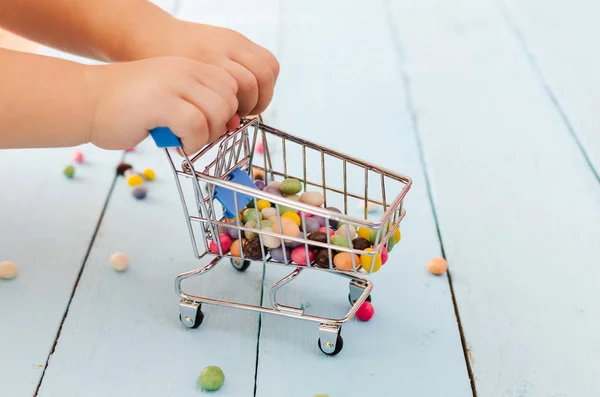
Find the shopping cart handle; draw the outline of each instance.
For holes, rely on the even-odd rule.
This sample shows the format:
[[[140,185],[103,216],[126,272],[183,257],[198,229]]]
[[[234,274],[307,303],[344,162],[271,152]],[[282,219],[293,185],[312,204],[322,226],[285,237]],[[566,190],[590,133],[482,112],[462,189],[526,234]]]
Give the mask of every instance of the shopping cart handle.
[[[178,147],[182,147],[181,141],[169,128],[165,127],[158,127],[150,130],[150,134],[158,147],[161,148]]]

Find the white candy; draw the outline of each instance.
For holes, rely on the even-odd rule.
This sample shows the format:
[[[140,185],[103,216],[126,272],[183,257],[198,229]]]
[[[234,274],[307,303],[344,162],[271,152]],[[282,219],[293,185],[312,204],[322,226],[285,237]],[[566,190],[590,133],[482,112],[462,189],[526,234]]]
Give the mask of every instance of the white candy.
[[[18,267],[14,262],[8,261],[3,261],[5,262],[0,262],[0,279],[10,279],[15,278],[18,272]]]
[[[261,212],[263,216],[263,219],[268,219],[274,216],[276,217],[277,216],[277,212],[276,208],[272,207],[266,207],[268,208],[263,208]]]
[[[126,254],[122,253],[116,253],[112,255],[110,259],[110,263],[114,270],[122,272],[123,271],[127,269],[129,264],[129,258]]]
[[[281,239],[274,237],[266,235],[262,235],[262,241],[264,246],[270,248],[277,248],[281,246]],[[266,227],[261,230],[263,230],[269,232],[274,232],[274,229],[270,227]]]
[[[281,184],[281,182],[276,181],[272,181],[268,183],[267,186],[273,187],[279,189]]]
[[[347,225],[341,224],[343,225],[340,225],[336,232],[336,234],[341,236],[348,237],[346,232],[350,232],[350,236],[349,236],[351,240],[355,238],[356,238],[357,233],[355,227],[351,225]]]
[[[322,193],[315,191],[308,191],[303,193],[301,197],[301,201],[307,204],[319,207],[320,206],[324,203],[324,197]]]
[[[298,202],[301,201],[301,197],[297,195],[286,195],[285,198],[290,199],[290,200]]]
[[[376,211],[378,211],[380,207],[377,203],[371,202],[369,201],[367,204],[367,209],[368,213],[378,212]],[[359,204],[359,208],[364,211],[365,205],[364,201],[360,201]]]

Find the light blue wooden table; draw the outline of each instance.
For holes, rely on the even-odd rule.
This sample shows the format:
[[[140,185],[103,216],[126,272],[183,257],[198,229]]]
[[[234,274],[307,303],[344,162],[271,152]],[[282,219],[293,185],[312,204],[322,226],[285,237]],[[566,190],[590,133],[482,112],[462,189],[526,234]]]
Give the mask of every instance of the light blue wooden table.
[[[304,396],[326,393],[333,397],[366,396],[487,397],[600,396],[600,244],[600,57],[597,53],[599,3],[593,0],[419,0],[345,1],[289,0],[159,1],[160,5],[181,18],[231,27],[272,50],[281,61],[281,74],[273,104],[263,117],[269,124],[409,175],[415,183],[407,198],[402,241],[383,270],[373,276],[376,316],[367,324],[354,320],[344,327],[345,348],[337,357],[326,357],[317,349],[315,324],[212,306],[205,307],[206,322],[196,330],[185,329],[178,320],[178,298],[172,287],[175,275],[201,265],[193,257],[174,182],[163,154],[149,139],[128,155],[83,146],[86,162],[69,181],[60,172],[70,162],[71,150],[0,151],[0,259],[18,262],[21,272],[15,280],[0,280],[0,397],[201,396],[195,380],[205,365],[219,365],[226,373],[226,384],[216,395],[241,397]],[[255,263],[243,274],[226,265],[190,285],[204,295],[258,304],[267,288],[284,274],[285,269]],[[282,291],[283,302],[303,305],[319,314],[336,315],[347,311],[347,284],[320,274],[309,274]],[[151,167],[159,174],[144,202],[134,201],[124,180],[114,176],[114,168],[123,158],[139,169]],[[428,260],[444,253],[449,262],[451,278],[428,275],[425,269]],[[116,251],[128,252],[132,262],[126,273],[113,272],[107,260]],[[48,49],[47,54],[69,57]]]

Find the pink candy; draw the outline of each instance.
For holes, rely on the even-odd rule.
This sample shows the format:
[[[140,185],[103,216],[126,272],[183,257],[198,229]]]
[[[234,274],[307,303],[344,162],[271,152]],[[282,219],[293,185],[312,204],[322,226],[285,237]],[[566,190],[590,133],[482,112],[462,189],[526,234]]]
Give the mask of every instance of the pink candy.
[[[327,233],[327,227],[325,226],[321,226],[319,230],[320,232]],[[330,227],[329,229],[330,231],[330,235],[332,238],[335,234],[335,230],[332,230],[334,229]]]
[[[225,234],[220,234],[219,236],[221,244],[221,248],[224,255],[227,251],[228,251],[231,245],[232,241],[229,235]],[[219,254],[219,248],[216,242],[215,241],[211,241],[209,247],[210,252],[214,254]]]
[[[302,220],[302,217],[303,213],[305,218],[309,218],[313,217],[313,214],[308,213],[304,213],[301,211],[299,211],[298,214]]]
[[[255,151],[260,154],[262,154],[264,151],[263,145],[261,141],[256,142]]]
[[[387,262],[388,258],[388,252],[386,247],[384,246],[382,251],[381,254],[381,264],[383,265]]]
[[[79,163],[83,163],[84,157],[82,152],[78,150],[75,150],[73,153],[73,158],[75,162]]]
[[[307,265],[306,258],[306,254],[307,250],[303,245],[292,250],[291,255],[290,255],[293,262],[299,265]],[[310,250],[308,250],[308,258],[311,263],[313,262],[314,258],[314,253]]]
[[[356,312],[355,314],[356,318],[357,318],[362,321],[368,321],[373,317],[374,313],[374,308],[372,304],[368,301],[365,301]]]

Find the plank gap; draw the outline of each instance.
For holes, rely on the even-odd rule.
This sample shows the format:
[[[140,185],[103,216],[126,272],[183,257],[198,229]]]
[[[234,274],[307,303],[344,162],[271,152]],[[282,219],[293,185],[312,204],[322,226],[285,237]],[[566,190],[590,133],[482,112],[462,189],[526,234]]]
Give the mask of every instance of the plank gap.
[[[96,226],[91,238],[78,273],[64,313],[51,349],[47,357],[40,379],[38,383],[33,397],[37,397],[40,389],[51,358],[55,351],[64,324],[76,291],[87,262],[101,225],[118,178],[120,177],[115,173],[102,209]],[[121,157],[120,162],[123,162],[125,158],[125,152]]]
[[[392,19],[393,11],[389,0],[384,0],[384,6],[387,10],[386,14],[386,18],[391,34],[391,42],[397,56],[400,74],[404,84],[405,90],[406,109],[408,110],[418,150],[419,160],[422,167],[428,196],[434,220],[442,257],[447,260],[438,216],[432,192],[428,169],[424,153],[422,141],[419,131],[418,124],[418,120],[414,106],[411,88],[411,82],[407,71],[403,66],[402,61],[405,57],[402,45],[400,41],[400,33]],[[477,397],[477,392],[466,341],[451,277],[450,268],[447,273],[454,311],[456,318],[464,356],[465,363],[470,382],[473,397]]]
[[[501,0],[495,0],[496,6],[500,14],[508,29],[515,37],[540,83],[559,115],[565,126],[584,158],[587,165],[600,184],[600,171],[595,168],[590,156],[586,150],[564,108],[560,103],[557,96],[550,86],[549,82],[543,76],[540,65],[524,36],[522,29],[518,25],[516,21],[511,17],[509,12]]]

